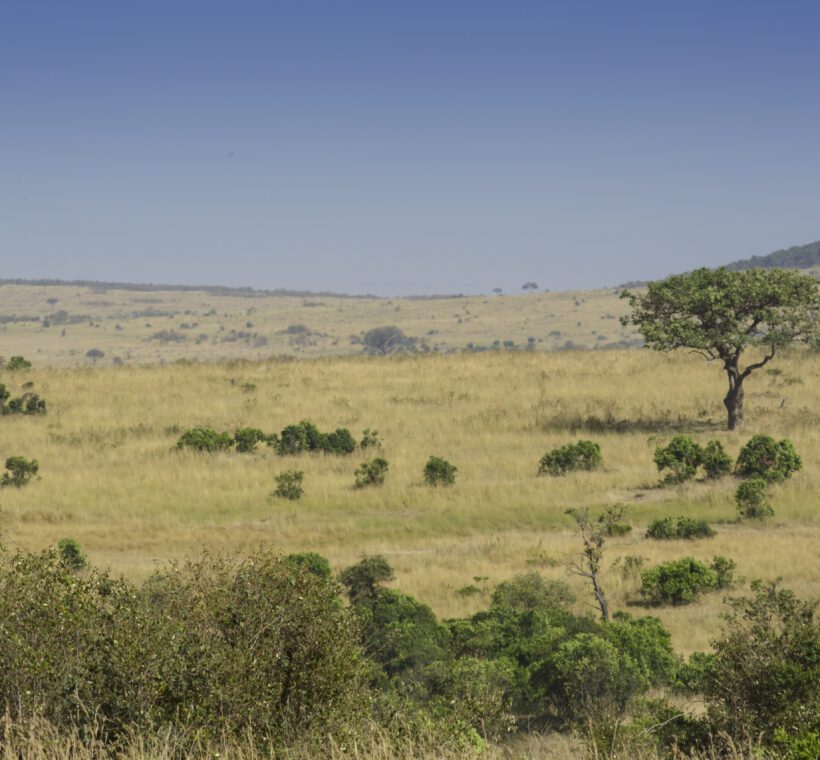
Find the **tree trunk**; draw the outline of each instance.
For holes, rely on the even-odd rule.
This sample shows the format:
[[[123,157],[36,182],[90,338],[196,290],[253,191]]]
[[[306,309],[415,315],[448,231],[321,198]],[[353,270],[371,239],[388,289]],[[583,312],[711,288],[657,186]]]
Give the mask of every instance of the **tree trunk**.
[[[594,573],[591,577],[594,592],[602,617],[605,622],[609,622],[609,608],[608,603],[602,590],[597,581],[597,577]]]
[[[739,430],[743,426],[744,416],[743,406],[744,398],[743,379],[737,368],[738,367],[726,367],[729,380],[729,389],[724,399],[724,404],[726,407],[728,415],[727,427],[729,431]]]

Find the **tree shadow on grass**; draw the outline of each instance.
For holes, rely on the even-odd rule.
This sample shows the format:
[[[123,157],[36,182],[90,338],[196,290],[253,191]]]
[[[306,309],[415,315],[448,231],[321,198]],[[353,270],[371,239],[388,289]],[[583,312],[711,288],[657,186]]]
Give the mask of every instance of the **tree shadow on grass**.
[[[726,429],[726,422],[709,419],[699,419],[683,416],[674,417],[670,416],[623,418],[608,413],[603,415],[586,415],[558,414],[538,421],[538,426],[544,431],[555,431],[575,433],[585,432],[601,434],[608,433],[704,433],[722,431]]]

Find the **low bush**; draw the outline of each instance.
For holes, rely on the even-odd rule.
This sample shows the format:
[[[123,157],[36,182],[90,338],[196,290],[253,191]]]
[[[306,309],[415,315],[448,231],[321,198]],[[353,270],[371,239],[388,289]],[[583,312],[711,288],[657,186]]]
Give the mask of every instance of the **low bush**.
[[[383,485],[386,474],[389,468],[389,464],[385,458],[377,457],[371,460],[363,462],[355,471],[355,487],[360,488],[373,485]]]
[[[647,527],[646,537],[658,540],[707,538],[712,536],[716,533],[705,520],[683,517],[674,518],[666,517],[654,521]]]
[[[457,467],[453,465],[445,459],[437,456],[431,456],[425,465],[423,473],[425,482],[430,486],[449,485],[454,484]]]
[[[184,449],[186,448],[198,451],[209,452],[225,451],[232,446],[233,440],[230,434],[226,432],[218,432],[211,428],[191,428],[181,435],[176,444],[176,449]]]
[[[668,471],[662,481],[667,484],[674,484],[681,483],[694,478],[701,463],[703,454],[701,447],[688,435],[679,435],[672,438],[667,447],[659,447],[655,449],[654,460],[659,472]]]
[[[7,459],[5,463],[6,470],[0,479],[0,486],[6,487],[7,486],[21,487],[27,484],[33,476],[37,474],[39,470],[39,466],[37,460],[33,459],[29,460],[21,456],[12,456]]]
[[[761,519],[774,514],[768,491],[769,483],[765,478],[757,476],[741,483],[736,490],[735,499],[738,512],[741,518],[752,519]]]
[[[32,363],[22,356],[16,355],[18,356],[12,356],[8,361],[5,368],[12,371],[27,370],[32,368]]]
[[[281,473],[275,477],[276,487],[273,494],[278,497],[293,501],[300,499],[304,493],[302,485],[304,477],[304,472],[293,469]]]
[[[235,444],[236,452],[245,453],[253,451],[258,443],[267,441],[267,436],[262,430],[254,428],[241,428],[236,431],[233,438]]]
[[[337,455],[347,455],[352,453],[356,450],[357,446],[356,440],[347,428],[339,428],[331,433],[325,434],[321,437],[320,444],[320,450],[325,453]]]
[[[10,393],[5,385],[0,382],[0,414],[12,414],[35,415],[45,414],[47,410],[46,400],[40,398],[38,394],[29,391],[18,398],[11,398]]]
[[[552,476],[560,476],[573,471],[589,471],[597,469],[602,461],[601,449],[599,444],[586,440],[581,440],[575,443],[570,443],[546,453],[539,462],[538,475],[548,474]]]
[[[691,557],[685,557],[678,560],[667,562],[641,572],[640,594],[649,604],[662,605],[666,604],[677,605],[692,603],[700,594],[718,588],[718,575],[716,571],[705,564]]]
[[[739,454],[736,465],[736,474],[748,478],[759,477],[769,482],[783,481],[802,468],[802,462],[791,441],[787,439],[776,441],[771,436],[759,434],[754,436],[744,445]]]
[[[707,479],[711,480],[718,479],[727,475],[731,472],[733,460],[725,451],[720,441],[712,440],[702,449],[701,463],[704,469]]]
[[[72,571],[77,572],[86,568],[87,564],[87,560],[81,549],[77,541],[71,538],[62,538],[57,545],[57,549],[60,560],[66,568]]]
[[[331,433],[323,433],[312,423],[308,421],[303,421],[297,424],[288,425],[282,430],[279,436],[274,438],[277,453],[282,456],[296,455],[308,452],[320,452],[338,455],[346,455],[355,451],[357,444],[350,431],[346,428],[339,428]]]
[[[381,442],[379,436],[378,431],[367,428],[363,431],[361,440],[359,444],[361,449],[376,448],[381,448]]]

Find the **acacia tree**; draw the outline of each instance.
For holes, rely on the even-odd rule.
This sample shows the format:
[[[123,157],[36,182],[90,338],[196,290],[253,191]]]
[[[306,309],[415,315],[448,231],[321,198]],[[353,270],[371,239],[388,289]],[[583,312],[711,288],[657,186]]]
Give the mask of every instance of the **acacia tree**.
[[[724,400],[728,415],[728,430],[735,430],[743,425],[744,380],[754,371],[764,366],[773,359],[778,349],[797,341],[806,341],[816,333],[820,306],[817,283],[813,277],[792,270],[772,269],[753,269],[735,272],[722,268],[714,270],[704,268],[688,273],[649,283],[645,293],[622,292],[620,297],[629,299],[632,312],[621,319],[623,325],[636,325],[648,348],[663,351],[685,348],[708,359],[721,361],[728,377],[729,388]],[[754,351],[754,360],[741,367],[741,357],[747,349]]]

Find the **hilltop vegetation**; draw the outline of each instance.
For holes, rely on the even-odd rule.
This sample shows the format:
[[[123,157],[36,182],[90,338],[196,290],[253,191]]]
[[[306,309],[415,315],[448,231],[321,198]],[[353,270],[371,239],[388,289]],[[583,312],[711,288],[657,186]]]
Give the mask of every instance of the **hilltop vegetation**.
[[[738,260],[727,265],[726,268],[732,271],[737,271],[755,268],[785,268],[808,269],[820,267],[820,240],[811,243],[779,250],[767,255],[757,255],[747,259]]]

